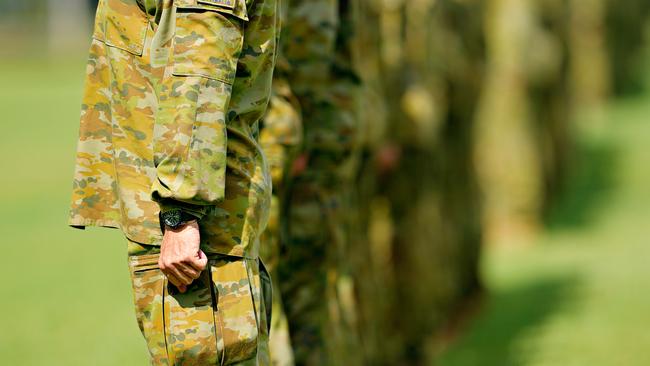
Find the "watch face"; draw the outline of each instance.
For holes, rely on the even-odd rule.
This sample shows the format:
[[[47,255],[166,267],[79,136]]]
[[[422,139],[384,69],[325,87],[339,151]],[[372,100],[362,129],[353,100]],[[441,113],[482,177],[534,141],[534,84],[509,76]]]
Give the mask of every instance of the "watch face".
[[[164,224],[172,228],[178,227],[181,223],[181,212],[177,210],[173,210],[165,213],[163,218]]]

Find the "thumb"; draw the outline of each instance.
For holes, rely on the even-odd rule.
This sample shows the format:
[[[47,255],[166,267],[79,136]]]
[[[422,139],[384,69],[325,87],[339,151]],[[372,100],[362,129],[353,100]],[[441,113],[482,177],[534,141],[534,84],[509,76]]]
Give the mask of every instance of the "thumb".
[[[201,271],[205,269],[207,265],[208,260],[206,255],[205,254],[202,250],[199,250],[196,257],[194,259],[194,263]]]

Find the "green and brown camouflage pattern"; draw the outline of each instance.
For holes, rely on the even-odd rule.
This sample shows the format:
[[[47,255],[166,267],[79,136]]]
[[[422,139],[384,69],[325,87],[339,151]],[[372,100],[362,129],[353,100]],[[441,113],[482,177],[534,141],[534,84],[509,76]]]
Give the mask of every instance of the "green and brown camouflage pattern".
[[[121,228],[130,241],[129,256],[138,322],[147,342],[153,365],[203,365],[212,364],[269,365],[268,339],[271,304],[271,280],[258,258],[259,236],[267,224],[270,206],[271,178],[258,138],[260,120],[269,101],[278,34],[277,0],[159,0],[153,1],[119,0],[100,0],[87,69],[70,222],[74,226],[104,226]],[[209,255],[209,267],[184,295],[174,292],[156,264],[162,235],[158,217],[159,210],[181,206],[200,217],[201,249]]]
[[[203,271],[201,277],[191,285],[186,293],[175,291],[158,267],[159,249],[155,246],[144,246],[130,242],[129,264],[132,281],[137,321],[148,345],[152,365],[185,365],[189,366],[218,365],[269,365],[268,353],[269,307],[270,301],[269,284],[262,284],[270,278],[258,260],[220,255],[209,255],[208,270]]]
[[[277,273],[283,250],[283,243],[286,238],[284,231],[286,226],[287,208],[286,195],[287,183],[290,178],[289,174],[303,139],[302,118],[299,102],[295,96],[288,81],[288,75],[291,71],[289,64],[282,51],[285,47],[286,36],[280,38],[280,50],[273,81],[273,92],[267,112],[262,121],[260,132],[260,141],[269,165],[273,186],[269,223],[261,238],[261,249],[260,256],[271,273],[273,288],[273,310],[269,344],[271,363],[275,366],[291,366],[295,363],[289,334],[288,323],[280,290]],[[285,23],[288,10],[288,0],[281,3],[281,22]]]
[[[298,163],[306,168],[285,181],[287,206],[280,220],[285,226],[282,257],[278,265],[278,279],[286,312],[295,361],[298,365],[360,365],[359,342],[356,331],[356,318],[352,283],[346,255],[349,206],[348,188],[352,183],[349,179],[354,169],[354,156],[357,144],[358,122],[356,116],[358,88],[358,79],[351,65],[350,43],[354,18],[352,10],[353,2],[334,0],[291,0],[288,5],[287,21],[283,28],[283,52],[289,64],[288,82],[300,105],[303,122],[303,140]]]
[[[302,122],[299,106],[283,73],[286,69],[286,63],[281,58],[274,77],[273,93],[267,113],[263,119],[260,135],[260,141],[269,163],[273,185],[273,190],[270,213],[269,223],[261,238],[261,250],[260,255],[270,272],[273,280],[273,310],[270,337],[270,350],[272,364],[276,366],[290,366],[294,364],[293,355],[287,321],[276,273],[280,261],[284,235],[282,231],[286,223],[286,183],[290,170],[302,141]]]
[[[304,120],[304,150],[312,153],[311,164],[319,164],[318,157],[324,157],[323,164],[342,163],[348,158],[358,144],[358,122],[355,114],[357,101],[358,78],[352,67],[349,43],[352,36],[352,19],[349,15],[353,2],[342,0],[290,0],[287,19],[283,32],[284,51],[291,69],[288,79],[292,89],[300,102]],[[337,165],[332,166],[326,165],[320,172],[333,172],[339,170]]]
[[[158,217],[159,210],[180,206],[201,217],[202,249],[207,253],[217,253],[254,258],[258,255],[259,236],[266,225],[270,203],[271,179],[258,139],[259,120],[263,116],[270,96],[278,33],[277,0],[168,0],[148,1],[143,6],[135,0],[102,0],[99,5],[87,69],[70,220],[72,226],[104,226],[121,228],[129,239],[144,244],[159,245],[162,237]]]

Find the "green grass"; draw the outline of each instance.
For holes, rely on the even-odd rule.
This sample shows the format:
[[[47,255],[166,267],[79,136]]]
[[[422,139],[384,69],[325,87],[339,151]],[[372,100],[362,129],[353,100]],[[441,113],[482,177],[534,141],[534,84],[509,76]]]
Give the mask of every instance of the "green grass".
[[[85,232],[67,228],[66,221],[71,187],[85,57],[81,54],[63,61],[48,63],[38,59],[27,63],[3,61],[0,67],[0,103],[2,132],[0,138],[0,251],[0,352],[1,364],[13,366],[22,365],[147,365],[146,348],[138,330],[134,315],[125,252],[125,241],[120,233],[114,230],[89,230]]]
[[[551,229],[534,246],[518,249],[491,249],[485,255],[483,267],[489,294],[482,312],[466,332],[442,356],[438,364],[445,366],[542,366],[620,366],[650,365],[650,290],[650,191],[650,153],[648,149],[650,138],[650,96],[645,95],[614,102],[608,109],[605,127],[586,130],[581,142],[585,155],[578,161],[567,197],[550,222]]]

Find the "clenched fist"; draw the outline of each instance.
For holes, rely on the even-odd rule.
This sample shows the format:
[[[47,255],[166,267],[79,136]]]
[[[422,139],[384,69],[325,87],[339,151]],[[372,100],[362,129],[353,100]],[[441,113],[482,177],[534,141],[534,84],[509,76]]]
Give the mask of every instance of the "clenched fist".
[[[206,268],[208,260],[206,255],[200,249],[200,233],[197,221],[191,221],[176,229],[166,227],[161,248],[161,252],[158,264],[161,270],[167,277],[170,282],[182,293],[186,292],[187,286],[200,277],[200,273]]]

